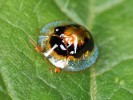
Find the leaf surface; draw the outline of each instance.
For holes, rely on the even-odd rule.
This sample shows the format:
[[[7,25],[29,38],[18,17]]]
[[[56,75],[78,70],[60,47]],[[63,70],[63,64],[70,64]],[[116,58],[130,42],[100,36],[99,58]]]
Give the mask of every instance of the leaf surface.
[[[133,27],[133,13],[132,0],[96,0],[98,1],[90,0],[83,0],[85,1],[77,0],[31,0],[0,0],[0,52],[0,99],[3,100],[54,100],[84,100],[88,99],[95,100],[132,100],[133,98],[133,72],[132,74],[133,66],[133,45],[132,47],[133,39]],[[58,20],[66,20],[69,19],[73,21],[83,25],[91,30],[93,36],[99,49],[99,57],[95,64],[91,67],[81,72],[71,73],[65,72],[61,72],[61,74],[52,73],[50,72],[48,63],[44,60],[40,54],[34,50],[34,46],[30,42],[31,39],[37,42],[38,31],[45,25],[50,22]]]

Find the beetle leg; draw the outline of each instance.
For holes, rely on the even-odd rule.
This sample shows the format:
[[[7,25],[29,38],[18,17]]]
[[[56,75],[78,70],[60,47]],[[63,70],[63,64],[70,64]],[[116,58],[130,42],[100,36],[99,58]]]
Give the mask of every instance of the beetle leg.
[[[32,40],[30,40],[31,44],[35,47],[35,50],[41,53],[41,52],[45,49],[39,46],[38,45],[37,43]]]
[[[56,71],[54,72],[59,74],[61,71],[61,69],[57,67],[56,67],[54,71]]]

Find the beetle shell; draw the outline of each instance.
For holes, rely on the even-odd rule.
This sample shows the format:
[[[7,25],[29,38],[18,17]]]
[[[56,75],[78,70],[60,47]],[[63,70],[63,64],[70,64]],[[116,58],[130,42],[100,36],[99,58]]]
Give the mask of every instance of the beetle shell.
[[[91,66],[92,65],[94,64],[98,56],[98,49],[94,42],[94,41],[89,31],[84,27],[80,25],[74,23],[62,21],[57,21],[50,23],[45,26],[41,29],[40,34],[38,41],[38,45],[43,49],[42,53],[44,57],[46,57],[47,60],[55,66],[64,70],[69,71],[79,71]]]

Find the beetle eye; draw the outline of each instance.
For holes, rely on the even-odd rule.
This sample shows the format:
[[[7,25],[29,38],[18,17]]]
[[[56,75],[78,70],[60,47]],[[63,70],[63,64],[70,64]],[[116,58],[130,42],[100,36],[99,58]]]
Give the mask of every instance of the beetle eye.
[[[65,27],[63,26],[59,26],[54,29],[54,34],[59,35],[63,34],[65,30]]]

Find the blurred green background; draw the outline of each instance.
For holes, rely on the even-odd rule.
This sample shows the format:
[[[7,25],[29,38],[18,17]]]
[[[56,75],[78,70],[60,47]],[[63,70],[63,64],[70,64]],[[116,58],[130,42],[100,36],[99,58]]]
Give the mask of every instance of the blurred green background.
[[[0,0],[0,100],[133,100],[133,0]],[[97,45],[99,49],[99,57],[96,63],[91,67],[82,72],[72,73],[61,72],[61,74],[51,73],[47,64],[37,51],[35,51],[32,45],[29,40],[32,39],[35,41],[37,40],[37,34],[40,29],[45,25],[50,22],[58,20],[68,20],[68,19],[78,23],[87,27],[91,31]]]

